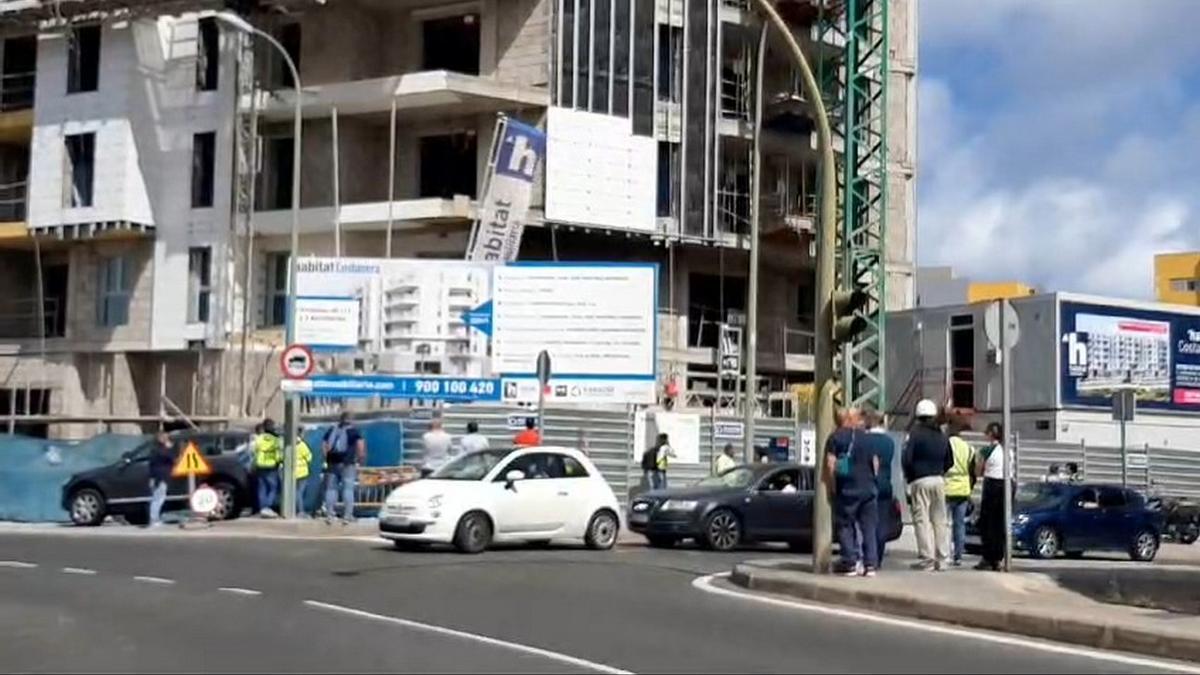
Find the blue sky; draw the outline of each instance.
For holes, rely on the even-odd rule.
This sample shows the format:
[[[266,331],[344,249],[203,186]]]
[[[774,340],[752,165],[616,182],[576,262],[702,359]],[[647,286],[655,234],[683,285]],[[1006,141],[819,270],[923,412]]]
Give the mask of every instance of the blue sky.
[[[1153,254],[1166,251],[1200,249],[1200,32],[1194,22],[1199,0],[920,0],[918,261],[922,264],[952,264],[960,275],[977,280],[1023,280],[1046,289],[1142,298],[1152,297]]]

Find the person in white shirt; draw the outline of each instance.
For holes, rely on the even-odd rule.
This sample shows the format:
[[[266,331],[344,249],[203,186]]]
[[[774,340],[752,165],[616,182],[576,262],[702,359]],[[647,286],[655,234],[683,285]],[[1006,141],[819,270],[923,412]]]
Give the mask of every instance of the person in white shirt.
[[[712,472],[712,476],[718,476],[735,467],[737,463],[734,457],[734,446],[730,443],[726,443],[722,452],[714,458]]]
[[[470,453],[489,449],[489,440],[479,432],[478,422],[472,421],[467,424],[467,434],[462,437],[460,441],[462,452],[466,453]]]
[[[450,434],[443,429],[443,421],[439,418],[434,418],[430,424],[430,430],[423,435],[422,440],[424,452],[423,467],[429,471],[435,471],[447,462],[450,457],[453,440]]]
[[[981,562],[975,568],[981,570],[999,570],[1004,559],[1005,537],[1004,497],[1006,464],[1006,451],[1003,446],[1004,430],[1001,424],[993,422],[988,425],[985,433],[990,444],[980,452],[984,459],[978,470],[984,480],[979,525],[983,549]]]

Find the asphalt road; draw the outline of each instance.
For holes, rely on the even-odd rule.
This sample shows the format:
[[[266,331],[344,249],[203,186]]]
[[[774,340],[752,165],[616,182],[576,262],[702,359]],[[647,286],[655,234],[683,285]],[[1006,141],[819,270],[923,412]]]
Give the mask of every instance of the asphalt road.
[[[1155,664],[1115,660],[1067,648],[1055,653],[1020,639],[1005,641],[840,616],[702,592],[693,584],[698,577],[729,570],[734,562],[763,553],[721,555],[692,550],[660,551],[632,547],[601,554],[572,549],[510,549],[469,558],[448,552],[399,553],[384,545],[364,542],[88,536],[26,533],[0,535],[0,671],[244,672],[894,672],[1156,672]]]

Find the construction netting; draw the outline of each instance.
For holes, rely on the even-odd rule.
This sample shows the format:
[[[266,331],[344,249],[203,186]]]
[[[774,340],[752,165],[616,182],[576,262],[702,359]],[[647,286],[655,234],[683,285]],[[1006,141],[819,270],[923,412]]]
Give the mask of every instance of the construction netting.
[[[61,503],[61,490],[72,475],[118,461],[122,454],[148,440],[148,435],[99,435],[82,442],[51,441],[15,435],[0,435],[0,520],[24,522],[66,522],[69,518]]]

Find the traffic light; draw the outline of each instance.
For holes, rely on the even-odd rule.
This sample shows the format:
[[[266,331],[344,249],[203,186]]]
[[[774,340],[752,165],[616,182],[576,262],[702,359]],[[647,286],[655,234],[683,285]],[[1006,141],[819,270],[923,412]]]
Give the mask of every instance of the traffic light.
[[[869,297],[865,290],[858,288],[850,290],[842,289],[834,292],[832,302],[833,316],[832,337],[835,345],[845,344],[868,327],[868,321],[859,312],[866,307]]]

